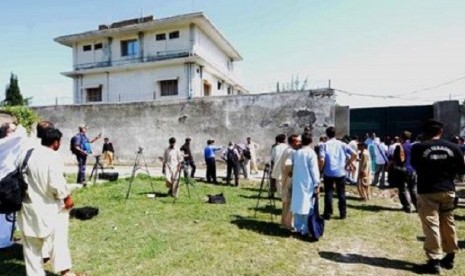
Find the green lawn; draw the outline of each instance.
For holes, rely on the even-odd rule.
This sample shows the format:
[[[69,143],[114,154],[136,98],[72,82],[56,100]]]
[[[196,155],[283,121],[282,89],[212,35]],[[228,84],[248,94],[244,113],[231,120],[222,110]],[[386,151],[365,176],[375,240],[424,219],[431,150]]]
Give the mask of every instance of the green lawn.
[[[337,199],[335,203],[336,217],[327,222],[325,235],[319,242],[311,243],[292,237],[276,223],[280,219],[269,215],[281,212],[265,206],[268,200],[263,199],[254,218],[259,183],[245,182],[238,188],[197,183],[189,199],[186,187],[182,185],[179,199],[173,204],[173,198],[161,196],[167,191],[161,179],[155,179],[154,186],[158,195],[156,199],[150,199],[145,195],[152,190],[147,176],[141,176],[134,181],[129,200],[124,199],[129,186],[125,179],[74,191],[75,207],[94,206],[100,208],[100,214],[91,220],[83,221],[72,219],[70,225],[70,244],[75,270],[85,272],[89,275],[376,275],[415,275],[414,265],[425,262],[422,246],[423,237],[417,214],[406,214],[400,211],[400,205],[392,199],[378,198],[368,202],[359,201],[356,196],[348,196],[348,218],[344,220],[337,219]],[[0,251],[0,275],[24,275],[24,266],[20,245],[8,250]],[[205,204],[206,194],[224,193],[227,201],[226,205]],[[465,209],[458,209],[456,213],[460,244],[463,248]],[[444,271],[443,275],[465,275],[465,262],[460,252],[457,257],[456,268],[452,271]],[[276,201],[278,209],[281,203]]]

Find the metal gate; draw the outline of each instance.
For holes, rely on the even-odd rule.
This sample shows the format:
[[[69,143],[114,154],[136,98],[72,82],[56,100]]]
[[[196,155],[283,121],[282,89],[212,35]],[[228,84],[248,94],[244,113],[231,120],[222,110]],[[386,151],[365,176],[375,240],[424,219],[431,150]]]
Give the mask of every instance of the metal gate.
[[[433,105],[429,105],[425,106],[413,106],[366,108],[350,109],[350,129],[351,135],[357,135],[362,138],[366,133],[375,132],[378,137],[392,136],[398,136],[402,131],[407,130],[411,132],[415,135],[419,134],[421,131],[422,122],[427,119],[433,118]]]

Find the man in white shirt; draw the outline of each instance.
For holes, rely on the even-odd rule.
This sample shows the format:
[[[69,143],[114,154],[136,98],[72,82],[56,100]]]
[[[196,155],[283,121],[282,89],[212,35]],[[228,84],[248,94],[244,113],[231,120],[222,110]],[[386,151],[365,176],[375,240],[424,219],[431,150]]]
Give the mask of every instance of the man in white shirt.
[[[385,167],[388,162],[387,152],[387,148],[385,144],[381,142],[379,137],[375,137],[373,144],[374,146],[373,150],[375,154],[375,162],[376,164],[375,171],[372,183],[372,186],[377,186],[378,182],[381,187],[386,185],[385,184]]]
[[[36,148],[32,153],[27,165],[25,179],[28,185],[28,191],[21,210],[18,216],[18,224],[23,236],[23,250],[27,275],[46,275],[43,266],[42,251],[44,244],[47,240],[51,240],[51,258],[54,269],[62,275],[80,275],[70,271],[72,265],[68,245],[67,234],[64,238],[62,234],[64,232],[63,227],[68,227],[67,220],[62,219],[63,214],[67,215],[66,211],[72,208],[74,204],[70,196],[63,173],[63,163],[56,161],[61,159],[57,152],[61,144],[62,133],[58,129],[50,128],[44,131],[42,138],[42,146]],[[24,159],[24,155],[18,159],[17,164],[21,164]]]
[[[280,185],[281,175],[282,171],[281,164],[278,164],[279,161],[283,153],[288,146],[285,142],[286,142],[286,136],[285,134],[281,134],[276,137],[276,139],[277,145],[272,148],[271,155],[271,163],[272,167],[271,180],[271,185],[272,193],[273,195],[276,190],[279,194],[281,191],[281,183]]]

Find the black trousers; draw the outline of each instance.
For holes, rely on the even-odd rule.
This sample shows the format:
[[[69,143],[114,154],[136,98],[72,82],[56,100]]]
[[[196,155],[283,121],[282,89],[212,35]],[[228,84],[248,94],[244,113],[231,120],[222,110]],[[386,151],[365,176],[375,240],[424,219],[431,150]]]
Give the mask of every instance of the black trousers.
[[[227,185],[230,185],[231,178],[231,174],[234,173],[234,185],[237,186],[238,186],[239,182],[239,166],[238,162],[229,162],[228,160],[227,165],[227,175],[226,177]]]
[[[345,218],[347,213],[346,211],[347,207],[346,203],[345,186],[346,185],[345,180],[345,176],[339,177],[332,177],[324,176],[324,194],[325,192],[324,201],[324,212],[323,217],[330,217],[333,213],[333,207],[332,205],[333,201],[333,197],[334,187],[335,185],[338,198],[338,207],[341,218]]]
[[[206,161],[207,170],[206,171],[206,178],[207,182],[212,183],[217,183],[216,174],[216,165],[215,158],[207,158]]]
[[[186,160],[185,159],[184,164],[191,167],[191,171],[190,176],[192,178],[194,178],[195,173],[196,169],[196,166],[194,160]]]

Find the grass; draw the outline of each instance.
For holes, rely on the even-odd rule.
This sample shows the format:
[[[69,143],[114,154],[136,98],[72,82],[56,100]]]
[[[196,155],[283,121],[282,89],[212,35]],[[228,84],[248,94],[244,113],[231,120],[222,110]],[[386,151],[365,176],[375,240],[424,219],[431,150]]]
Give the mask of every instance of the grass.
[[[422,246],[423,236],[417,214],[406,214],[400,211],[400,205],[392,199],[378,198],[368,202],[359,201],[355,196],[348,196],[348,218],[344,220],[337,219],[337,199],[335,203],[335,218],[326,223],[325,235],[319,242],[311,243],[292,237],[277,224],[279,217],[269,215],[280,212],[266,206],[267,200],[262,200],[254,218],[259,183],[241,182],[241,187],[214,186],[198,182],[195,189],[191,189],[191,199],[187,195],[186,187],[182,185],[179,199],[174,203],[172,197],[162,197],[166,190],[162,179],[153,179],[157,198],[152,200],[145,195],[152,191],[148,177],[141,175],[134,181],[129,199],[125,200],[128,184],[124,179],[75,191],[73,194],[77,207],[94,206],[100,209],[99,215],[88,221],[70,220],[70,244],[75,271],[85,271],[89,275],[375,275],[415,275],[415,265],[425,262]],[[20,245],[0,252],[0,275],[24,275],[24,266]],[[205,204],[205,195],[224,192],[227,201],[225,205]],[[444,271],[443,275],[465,275],[465,263],[460,253],[456,259],[456,268],[452,271]],[[458,209],[456,213],[459,238],[464,236],[463,226],[465,218],[465,209]],[[275,201],[278,207],[282,203]]]

